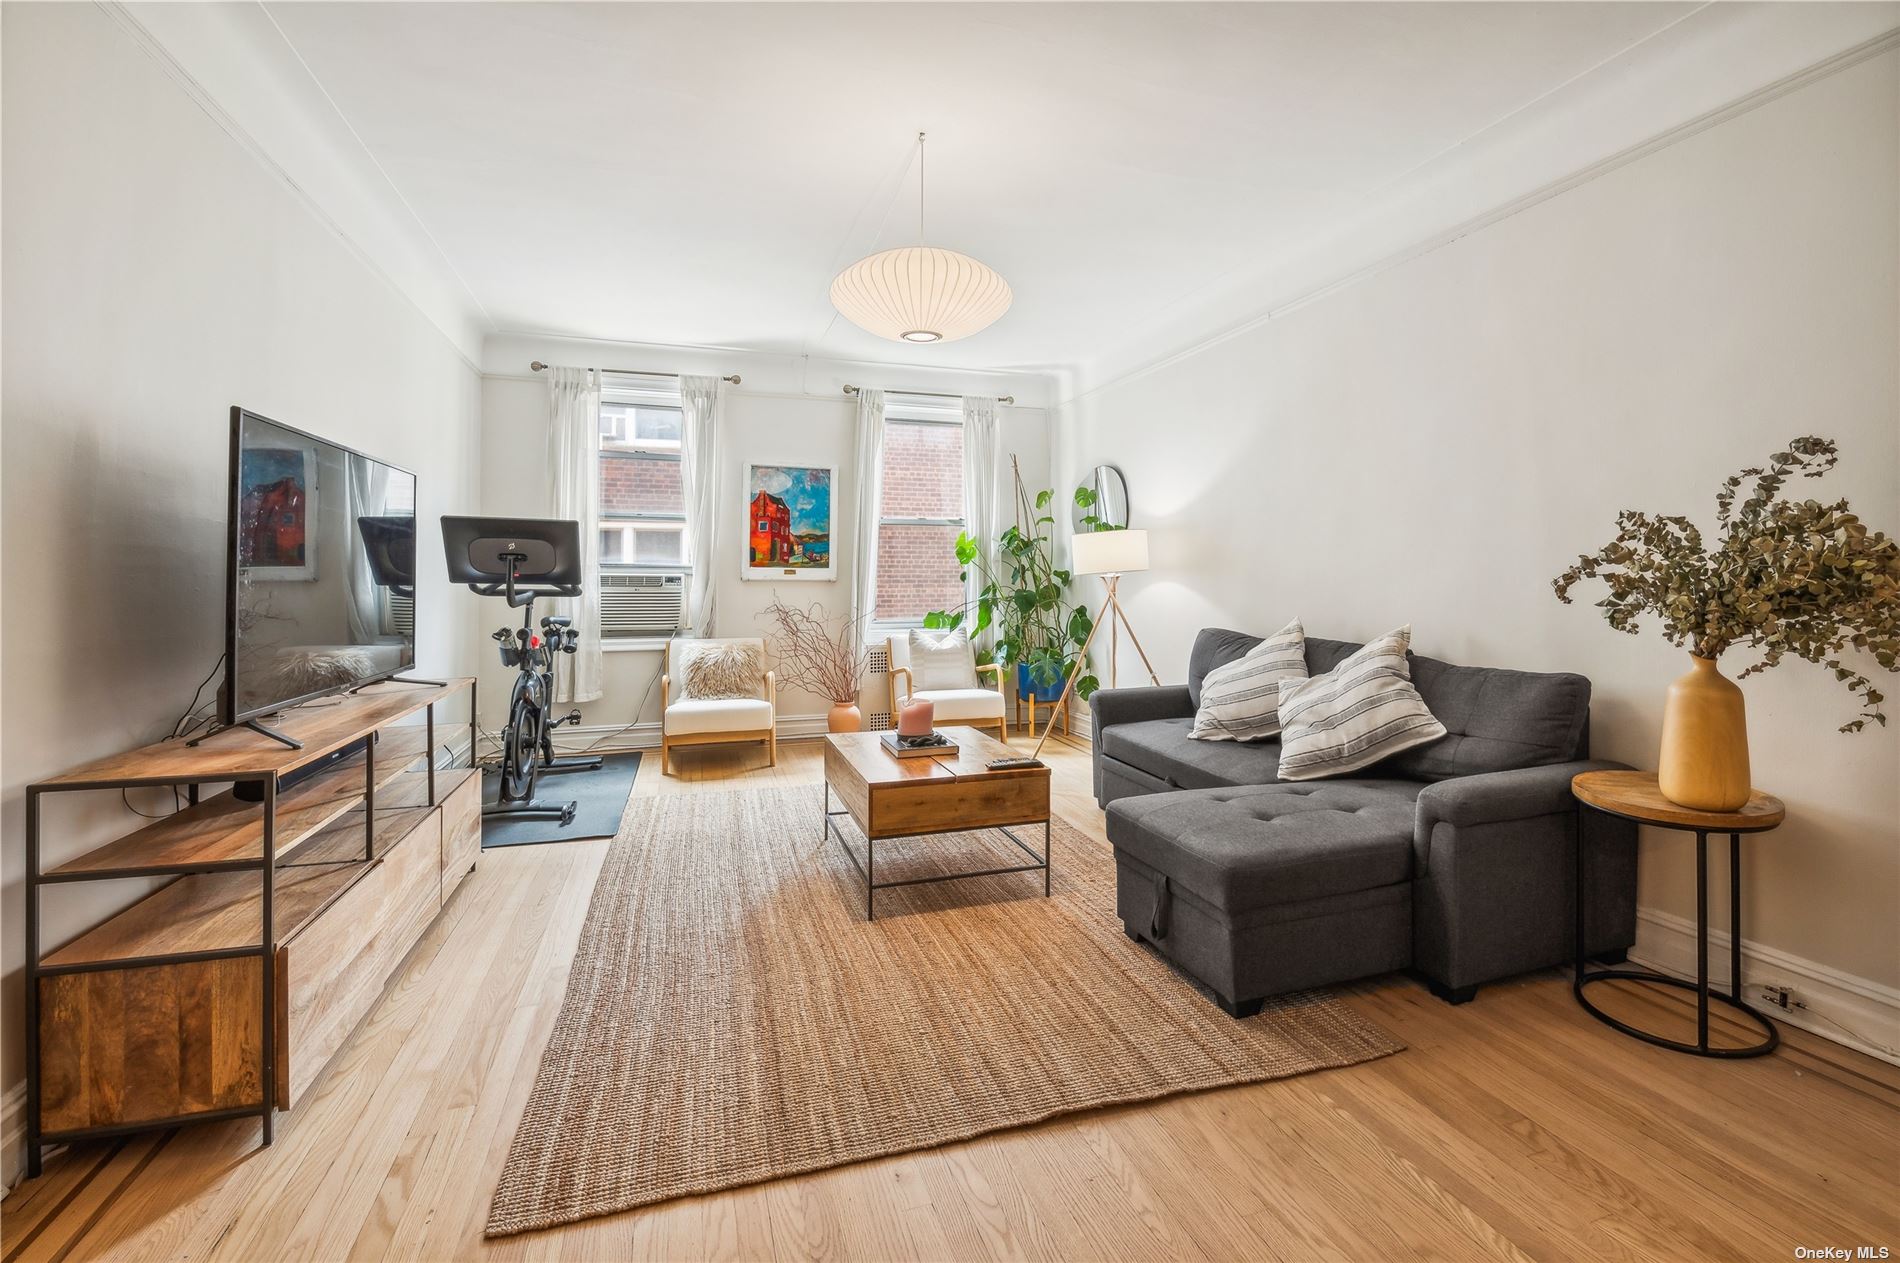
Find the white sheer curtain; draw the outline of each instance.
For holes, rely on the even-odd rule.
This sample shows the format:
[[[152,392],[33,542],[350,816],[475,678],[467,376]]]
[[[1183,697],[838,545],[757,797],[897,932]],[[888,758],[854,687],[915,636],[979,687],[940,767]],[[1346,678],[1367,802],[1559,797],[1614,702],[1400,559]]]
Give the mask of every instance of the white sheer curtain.
[[[963,510],[966,530],[976,542],[986,562],[993,561],[997,540],[1001,448],[995,397],[963,397]],[[983,582],[977,567],[969,567],[965,599],[974,602]]]
[[[679,379],[682,408],[681,470],[687,531],[687,560],[692,569],[688,623],[693,635],[704,637],[715,635],[716,541],[720,521],[718,488],[720,483],[722,406],[719,377],[684,375]]]
[[[855,478],[855,576],[852,618],[859,621],[859,633],[865,634],[876,607],[876,550],[880,512],[885,400],[883,391],[866,387],[859,390],[857,397]]]
[[[604,670],[601,640],[598,499],[599,465],[599,377],[594,370],[556,367],[549,370],[551,415],[549,435],[548,466],[554,518],[578,520],[581,546],[583,591],[580,597],[555,601],[558,612],[570,614],[580,637],[576,654],[555,654],[555,700],[559,702],[588,702],[602,697]]]

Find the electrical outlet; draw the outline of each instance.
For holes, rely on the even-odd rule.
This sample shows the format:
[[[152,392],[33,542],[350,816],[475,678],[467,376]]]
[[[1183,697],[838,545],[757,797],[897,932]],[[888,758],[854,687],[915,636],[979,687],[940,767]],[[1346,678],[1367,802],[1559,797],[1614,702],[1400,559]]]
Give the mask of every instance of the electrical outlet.
[[[1757,983],[1755,989],[1760,999],[1770,1005],[1784,1010],[1790,1010],[1801,1006],[1790,986],[1777,984]]]

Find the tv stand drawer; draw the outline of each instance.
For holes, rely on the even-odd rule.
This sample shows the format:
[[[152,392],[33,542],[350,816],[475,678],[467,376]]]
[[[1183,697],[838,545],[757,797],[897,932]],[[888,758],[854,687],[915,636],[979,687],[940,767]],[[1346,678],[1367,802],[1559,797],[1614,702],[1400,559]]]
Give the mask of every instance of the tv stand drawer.
[[[418,822],[336,900],[277,950],[278,1107],[291,1109],[380,998],[392,974],[440,910],[441,811],[418,811]]]
[[[475,866],[480,853],[482,830],[482,784],[479,772],[470,772],[442,800],[441,900],[444,905]]]

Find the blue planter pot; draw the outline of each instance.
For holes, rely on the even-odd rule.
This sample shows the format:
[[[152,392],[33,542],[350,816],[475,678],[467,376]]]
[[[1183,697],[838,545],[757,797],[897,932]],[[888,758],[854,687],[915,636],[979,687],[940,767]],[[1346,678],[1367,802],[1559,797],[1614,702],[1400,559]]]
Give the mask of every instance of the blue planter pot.
[[[1039,703],[1054,703],[1061,695],[1065,682],[1060,679],[1046,686],[1035,684],[1031,678],[1029,664],[1020,662],[1017,666],[1017,694],[1019,699],[1033,699]]]

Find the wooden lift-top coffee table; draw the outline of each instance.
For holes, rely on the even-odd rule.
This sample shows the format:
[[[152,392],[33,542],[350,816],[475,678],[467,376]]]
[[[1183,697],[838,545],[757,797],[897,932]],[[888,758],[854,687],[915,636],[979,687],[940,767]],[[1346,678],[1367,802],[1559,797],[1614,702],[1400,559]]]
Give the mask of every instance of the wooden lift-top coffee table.
[[[941,754],[899,760],[884,749],[879,732],[828,734],[825,755],[825,830],[836,837],[866,882],[866,920],[875,920],[874,897],[881,889],[1020,872],[1042,871],[1045,897],[1050,894],[1050,771],[1046,765],[992,771],[987,763],[1019,753],[1007,745],[968,727],[947,727],[939,730],[957,746]],[[880,840],[998,829],[1031,863],[884,882],[875,878],[875,844]],[[848,814],[866,838],[866,856],[861,863],[834,817]],[[1038,824],[1044,828],[1044,848],[1038,854],[1009,827]],[[833,792],[844,805],[842,812],[830,807]]]

